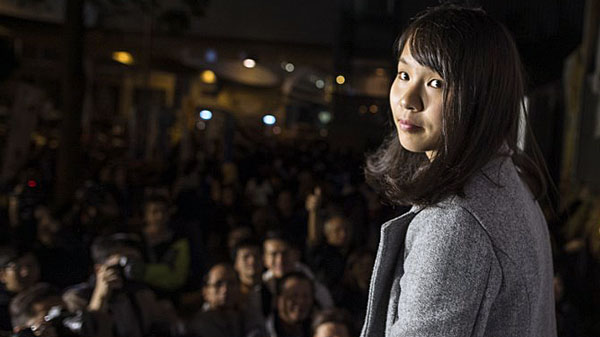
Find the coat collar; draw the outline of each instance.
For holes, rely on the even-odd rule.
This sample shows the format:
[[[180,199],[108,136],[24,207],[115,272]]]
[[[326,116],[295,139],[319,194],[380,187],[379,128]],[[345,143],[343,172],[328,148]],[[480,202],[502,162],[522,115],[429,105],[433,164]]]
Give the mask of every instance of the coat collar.
[[[400,216],[387,222],[382,226],[379,246],[370,285],[367,312],[361,336],[384,336],[385,324],[389,294],[394,277],[395,268],[398,264],[398,259],[402,259],[405,240],[408,226],[418,212],[422,211],[422,207],[417,206],[413,206],[411,210]],[[390,261],[389,257],[396,257],[396,262],[382,264],[381,261]]]

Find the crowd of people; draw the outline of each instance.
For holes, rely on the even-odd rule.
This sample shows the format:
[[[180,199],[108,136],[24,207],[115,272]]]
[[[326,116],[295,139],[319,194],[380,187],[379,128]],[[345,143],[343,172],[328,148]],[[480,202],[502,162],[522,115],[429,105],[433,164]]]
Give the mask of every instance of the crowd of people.
[[[181,150],[174,146],[159,163],[131,159],[126,149],[112,148],[103,143],[91,143],[83,159],[82,183],[70,204],[57,207],[53,193],[56,176],[56,150],[48,147],[32,148],[30,159],[16,177],[0,188],[0,335],[57,335],[108,336],[357,336],[362,326],[367,305],[368,289],[382,224],[409,209],[386,205],[364,181],[364,154],[333,150],[324,141],[284,143],[238,144],[226,152],[222,144],[196,141],[190,159],[180,160]],[[572,299],[571,284],[563,281],[565,264],[559,257],[555,262],[555,291],[559,336],[581,336],[582,314]]]
[[[178,164],[178,160],[167,160],[157,165],[141,165],[115,153],[87,153],[85,182],[77,192],[73,204],[57,208],[52,202],[52,185],[55,177],[51,155],[38,153],[5,190],[6,206],[2,213],[3,229],[0,253],[0,331],[19,336],[246,336],[357,336],[364,320],[369,283],[381,224],[405,209],[384,206],[362,178],[362,155],[330,150],[326,142],[280,145],[264,144],[251,150],[236,149],[232,158],[225,159],[218,147],[200,147],[193,159]]]

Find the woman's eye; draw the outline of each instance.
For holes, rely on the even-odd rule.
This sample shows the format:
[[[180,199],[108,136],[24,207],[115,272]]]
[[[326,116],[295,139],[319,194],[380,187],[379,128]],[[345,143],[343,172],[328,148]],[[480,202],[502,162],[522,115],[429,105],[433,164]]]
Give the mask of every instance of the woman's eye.
[[[408,80],[409,78],[408,74],[406,72],[400,71],[402,72],[398,72],[398,78],[400,78],[402,80]]]
[[[440,80],[434,79],[429,82],[429,85],[434,88],[442,88],[443,86],[443,82]]]

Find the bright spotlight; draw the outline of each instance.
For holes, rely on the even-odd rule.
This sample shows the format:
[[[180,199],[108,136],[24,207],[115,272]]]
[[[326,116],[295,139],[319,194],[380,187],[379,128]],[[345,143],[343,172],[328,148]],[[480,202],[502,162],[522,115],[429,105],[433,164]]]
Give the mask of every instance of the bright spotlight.
[[[344,84],[345,82],[346,81],[344,76],[342,75],[338,75],[336,78],[336,83],[340,85]]]
[[[250,69],[255,67],[256,65],[256,61],[254,59],[250,58],[247,58],[243,60],[243,66]]]
[[[212,112],[208,110],[201,110],[199,114],[201,119],[206,120],[210,120],[212,117]]]
[[[263,117],[263,123],[267,125],[274,125],[276,123],[276,119],[275,116],[268,114],[264,116]]]
[[[285,65],[285,69],[286,71],[291,73],[292,72],[296,69],[295,68],[294,64],[290,63],[288,63]]]
[[[325,85],[325,82],[323,80],[319,79],[320,80],[315,81],[315,86],[320,89],[323,89]]]

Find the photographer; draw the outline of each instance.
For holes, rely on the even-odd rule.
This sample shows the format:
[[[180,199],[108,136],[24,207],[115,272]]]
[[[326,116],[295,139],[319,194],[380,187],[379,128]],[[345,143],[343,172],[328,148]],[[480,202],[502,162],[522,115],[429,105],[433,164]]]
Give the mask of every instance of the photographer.
[[[172,306],[165,302],[158,302],[153,292],[143,283],[144,267],[141,251],[141,240],[135,235],[122,233],[96,239],[91,248],[91,252],[94,263],[94,274],[88,282],[72,287],[66,291],[63,297],[70,310],[85,309],[94,312],[108,313],[112,322],[112,330],[116,336],[138,337],[158,335],[165,336],[175,334],[179,321]]]
[[[28,289],[37,283],[40,277],[40,270],[38,260],[30,250],[22,249],[12,246],[2,246],[0,249],[0,330],[5,331],[12,331],[12,326],[9,311],[9,303],[17,294]]]
[[[10,313],[13,326],[13,336],[24,337],[34,336],[53,337],[112,337],[107,324],[103,324],[102,314],[83,311],[76,313],[68,312],[59,292],[48,283],[39,283],[13,297],[10,304]]]

